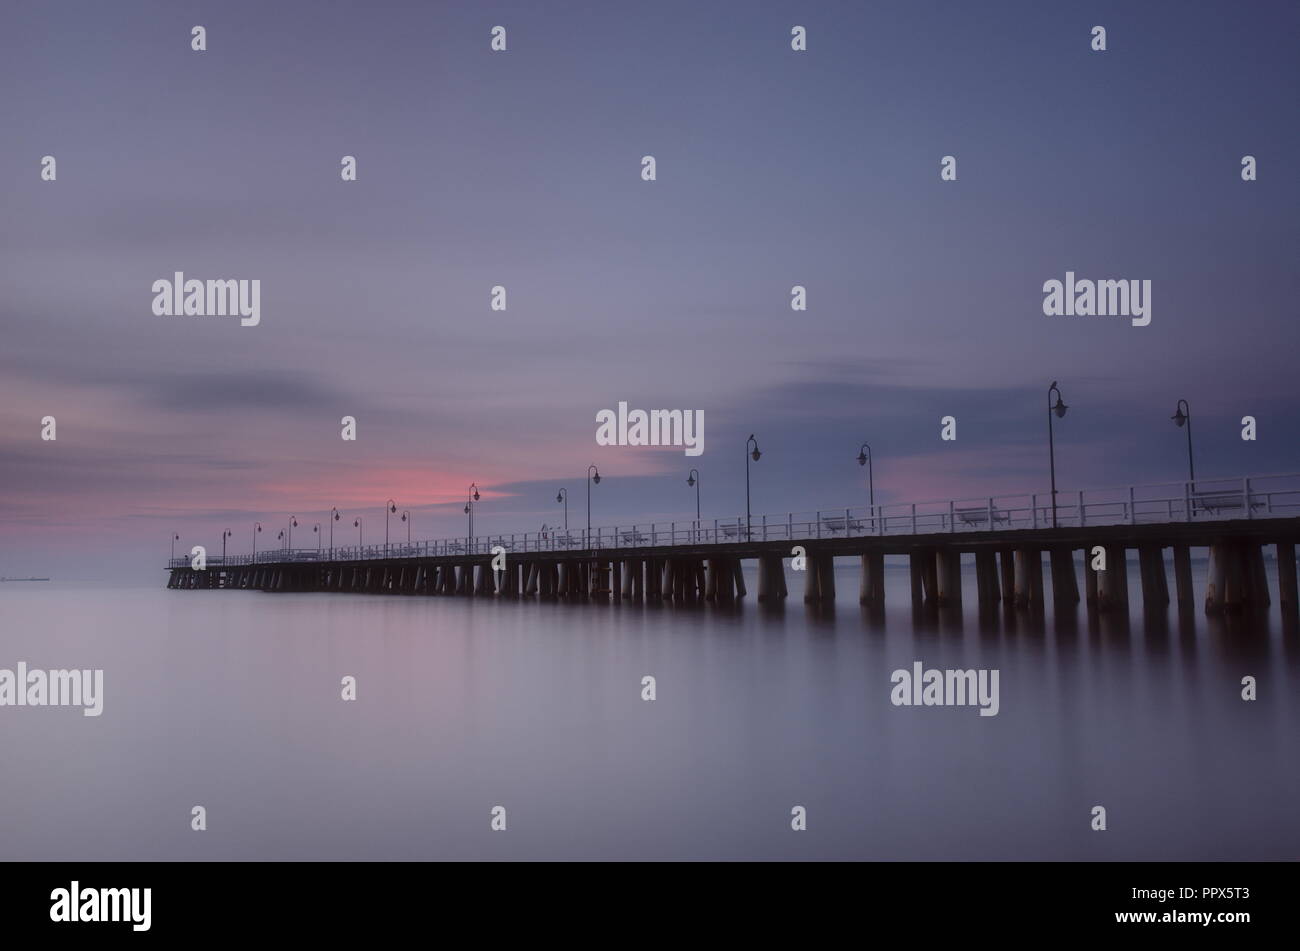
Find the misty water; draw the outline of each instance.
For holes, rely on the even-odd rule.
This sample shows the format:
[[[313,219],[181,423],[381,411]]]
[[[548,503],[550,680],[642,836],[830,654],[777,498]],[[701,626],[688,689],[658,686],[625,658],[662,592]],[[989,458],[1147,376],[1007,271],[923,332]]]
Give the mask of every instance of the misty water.
[[[1131,618],[1090,619],[1083,605],[1067,613],[979,615],[971,566],[965,570],[964,613],[912,612],[906,567],[890,565],[883,614],[857,605],[857,574],[846,561],[838,570],[839,601],[833,610],[804,606],[797,574],[784,608],[758,606],[751,593],[740,608],[369,595],[191,591],[105,586],[13,583],[0,586],[0,668],[104,668],[103,714],[86,718],[78,708],[0,707],[0,855],[7,859],[1294,859],[1299,852],[1300,638],[1280,622],[1273,563],[1268,564],[1275,605],[1263,619],[1208,620],[1199,609],[1144,618],[1133,564]],[[981,718],[976,707],[911,707],[891,705],[891,672],[920,661],[928,668],[998,668],[999,715]],[[807,832],[791,831],[791,808],[807,809]],[[358,700],[341,700],[341,678],[356,677]],[[191,831],[191,808],[207,809],[207,831]],[[506,807],[507,831],[490,829],[492,807]],[[1107,809],[1107,831],[1091,830],[1093,806]],[[1258,700],[1243,702],[1241,679],[1258,680]],[[645,675],[656,677],[657,700],[640,699]],[[1197,594],[1203,593],[1204,562],[1196,562]]]

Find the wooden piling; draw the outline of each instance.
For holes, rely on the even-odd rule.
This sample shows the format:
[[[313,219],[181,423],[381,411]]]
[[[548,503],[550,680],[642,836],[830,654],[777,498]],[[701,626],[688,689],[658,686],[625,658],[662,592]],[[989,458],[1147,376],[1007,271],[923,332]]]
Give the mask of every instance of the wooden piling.
[[[1099,586],[1098,605],[1100,610],[1128,612],[1127,555],[1125,546],[1121,545],[1105,545],[1106,569],[1099,573]]]
[[[1054,547],[1049,553],[1052,577],[1053,603],[1058,606],[1068,606],[1077,604],[1080,600],[1072,548]]]
[[[1193,604],[1195,599],[1191,566],[1189,546],[1180,544],[1173,546],[1173,554],[1176,596],[1179,605],[1185,607]]]
[[[1297,596],[1298,592],[1295,544],[1291,542],[1278,542],[1275,549],[1278,575],[1279,602],[1284,614],[1295,614],[1299,603]]]

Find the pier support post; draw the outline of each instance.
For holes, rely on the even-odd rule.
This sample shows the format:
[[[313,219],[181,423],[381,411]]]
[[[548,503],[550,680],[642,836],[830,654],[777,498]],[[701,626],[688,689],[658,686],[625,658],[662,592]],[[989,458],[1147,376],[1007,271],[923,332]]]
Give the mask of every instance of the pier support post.
[[[1127,554],[1126,549],[1123,545],[1110,545],[1105,547],[1105,570],[1099,573],[1099,587],[1098,604],[1100,610],[1118,610],[1128,613]]]
[[[1018,607],[1028,607],[1033,601],[1033,596],[1035,587],[1032,575],[1038,573],[1041,584],[1041,561],[1038,551],[1019,549],[1014,552],[1015,574],[1014,603]]]
[[[980,550],[975,553],[978,599],[979,608],[984,611],[1000,601],[1000,593],[995,551]]]
[[[909,555],[909,569],[911,597],[914,606],[921,604],[924,598],[924,564],[925,552],[912,551]]]
[[[1262,544],[1252,541],[1245,545],[1245,567],[1247,572],[1249,593],[1248,602],[1253,609],[1264,611],[1272,604],[1264,561]]]
[[[1177,601],[1181,608],[1194,604],[1194,594],[1189,547],[1183,544],[1173,546],[1173,553],[1175,584]]]
[[[871,552],[861,555],[861,568],[862,574],[860,590],[860,604],[865,604],[879,606],[883,605],[885,596],[883,552]]]
[[[1155,545],[1143,545],[1138,548],[1140,573],[1144,610],[1162,608],[1168,604],[1169,598],[1162,549]]]
[[[1054,606],[1071,606],[1079,603],[1079,594],[1072,549],[1066,548],[1053,548],[1050,552]]]
[[[960,565],[960,552],[955,549],[945,548],[937,551],[935,558],[935,571],[937,582],[937,599],[940,604],[961,608],[962,600]]]
[[[815,603],[821,600],[818,565],[818,555],[813,552],[807,552],[804,572],[805,574],[804,603]]]
[[[1296,613],[1298,604],[1297,596],[1298,592],[1295,546],[1292,541],[1276,543],[1276,557],[1278,576],[1279,602],[1284,615]]]
[[[998,554],[1002,598],[1004,605],[1012,608],[1015,604],[1015,580],[1014,551],[1010,549],[1003,549]]]

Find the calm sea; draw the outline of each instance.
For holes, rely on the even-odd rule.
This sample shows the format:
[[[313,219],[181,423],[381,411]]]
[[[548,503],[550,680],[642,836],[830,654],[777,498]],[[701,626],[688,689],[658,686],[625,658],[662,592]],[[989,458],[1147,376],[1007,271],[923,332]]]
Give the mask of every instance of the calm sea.
[[[913,616],[905,569],[890,567],[885,612],[874,615],[856,604],[857,575],[846,563],[839,572],[840,601],[833,611],[805,607],[796,575],[784,609],[761,609],[750,596],[740,609],[381,596],[179,591],[128,587],[0,584],[0,667],[104,668],[104,709],[97,719],[68,708],[0,707],[0,857],[7,859],[1294,859],[1300,856],[1300,641],[1278,618],[1209,622],[1200,611],[1144,619],[1137,594],[1131,620],[1090,621],[1084,608],[1036,624],[1026,615],[978,617],[973,575],[966,577],[965,614]],[[998,668],[999,715],[981,718],[974,707],[894,707],[890,672],[917,662],[936,668]],[[807,809],[807,832],[790,830],[792,807]],[[1107,831],[1089,828],[1094,805],[1107,809]],[[1258,680],[1258,700],[1241,700],[1243,676]],[[205,807],[208,830],[191,831],[191,809]],[[506,807],[506,832],[489,828],[494,806]],[[345,675],[357,680],[356,702],[339,698]],[[657,700],[640,699],[645,675],[656,678]]]

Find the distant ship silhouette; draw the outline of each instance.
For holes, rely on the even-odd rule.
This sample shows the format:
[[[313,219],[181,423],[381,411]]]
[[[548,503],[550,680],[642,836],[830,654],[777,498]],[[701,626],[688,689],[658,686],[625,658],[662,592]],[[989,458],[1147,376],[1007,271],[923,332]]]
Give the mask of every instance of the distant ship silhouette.
[[[51,579],[47,577],[38,577],[16,578],[0,577],[0,582],[17,582],[40,581],[48,581]]]

